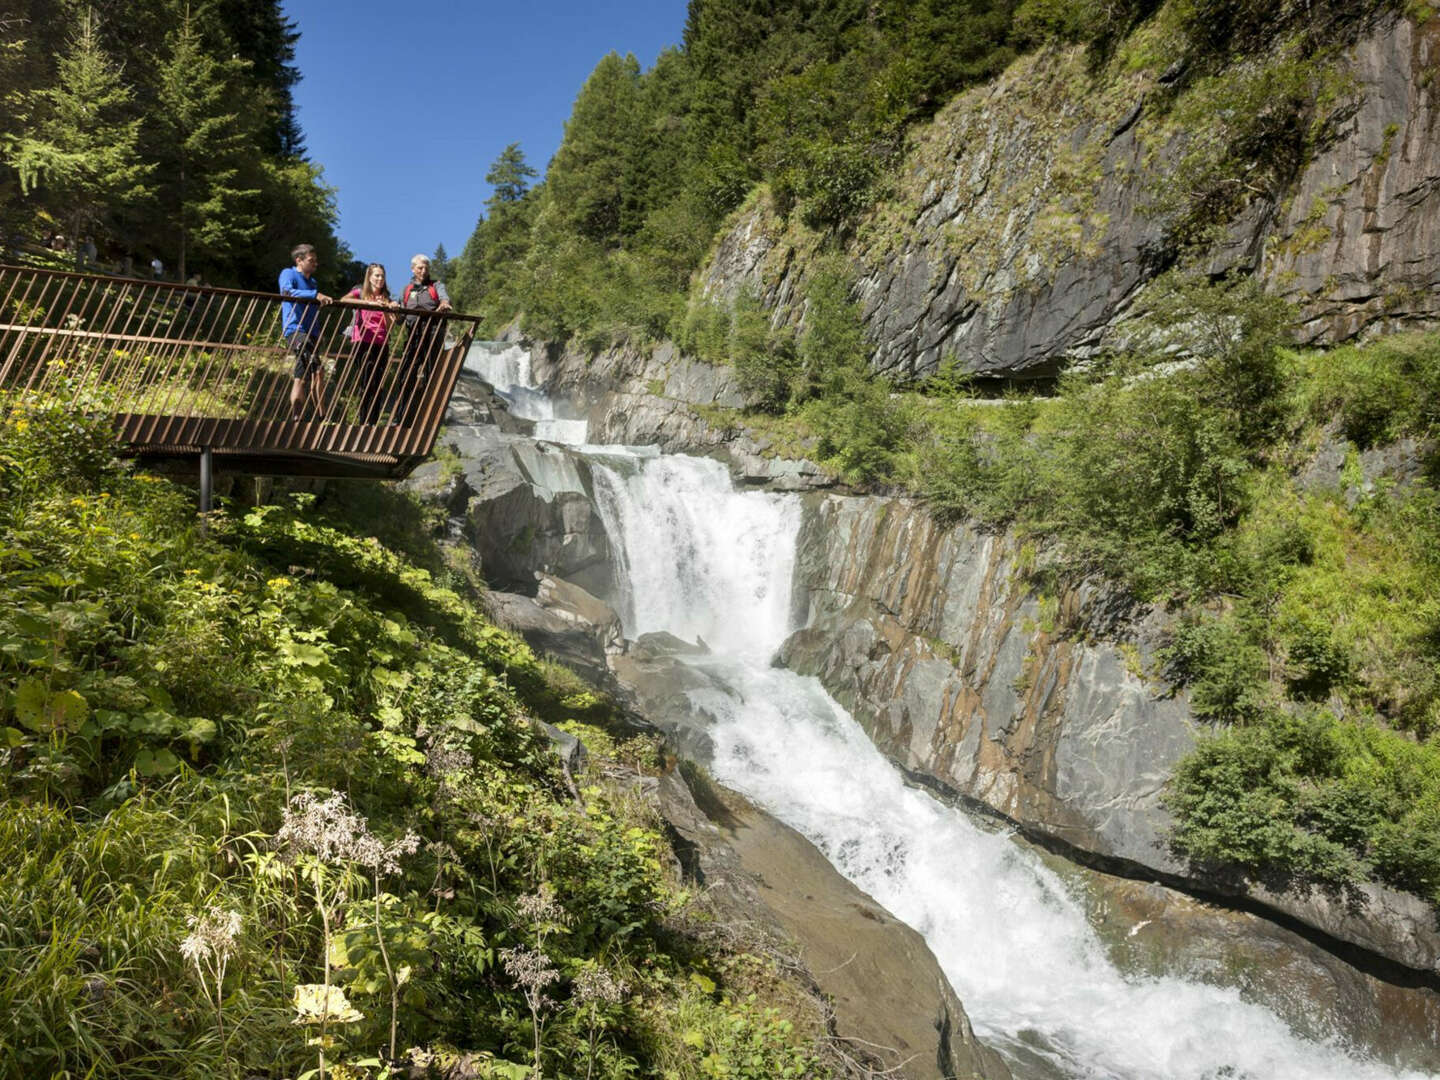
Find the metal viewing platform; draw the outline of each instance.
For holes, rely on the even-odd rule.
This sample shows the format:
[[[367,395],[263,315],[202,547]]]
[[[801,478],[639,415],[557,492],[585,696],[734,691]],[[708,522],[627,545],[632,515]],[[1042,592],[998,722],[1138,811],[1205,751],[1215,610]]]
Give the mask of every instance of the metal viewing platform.
[[[230,471],[257,474],[390,478],[406,477],[430,452],[479,319],[473,316],[398,309],[372,303],[338,301],[330,305],[272,294],[0,265],[0,393],[9,396],[64,394],[114,418],[121,453],[150,461],[200,461],[203,506],[207,507],[212,459]],[[294,359],[282,338],[281,303],[317,306],[312,353],[324,370],[324,393],[297,413],[291,407]],[[377,347],[353,340],[361,310],[393,315],[387,342]]]

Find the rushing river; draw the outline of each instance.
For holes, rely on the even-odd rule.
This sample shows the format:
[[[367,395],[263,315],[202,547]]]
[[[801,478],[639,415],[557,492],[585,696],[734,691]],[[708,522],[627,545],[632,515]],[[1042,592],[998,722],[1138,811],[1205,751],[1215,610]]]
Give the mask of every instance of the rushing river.
[[[1016,840],[910,786],[817,681],[770,665],[791,625],[791,584],[800,509],[796,496],[735,492],[725,467],[709,460],[612,447],[582,447],[592,463],[598,505],[616,553],[617,606],[628,638],[657,629],[707,643],[712,653],[699,661],[725,689],[693,692],[694,703],[713,719],[714,774],[811,839],[843,875],[924,935],[960,997],[978,1034],[1006,1057],[1018,1080],[1370,1080],[1421,1077],[1368,1060],[1337,1032],[1328,1043],[1298,1038],[1273,1011],[1242,999],[1238,990],[1174,977],[1139,976],[1118,971],[1065,882]],[[561,431],[573,443],[584,443],[583,426]]]

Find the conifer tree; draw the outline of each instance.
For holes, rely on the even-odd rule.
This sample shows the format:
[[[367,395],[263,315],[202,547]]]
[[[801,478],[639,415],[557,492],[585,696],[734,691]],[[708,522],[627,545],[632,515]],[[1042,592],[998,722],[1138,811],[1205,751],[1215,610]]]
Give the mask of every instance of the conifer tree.
[[[484,203],[493,214],[497,206],[520,201],[528,191],[529,181],[537,175],[536,170],[529,166],[518,142],[507,145],[486,173],[485,180],[492,185],[492,196]]]
[[[57,60],[57,84],[20,94],[22,133],[6,139],[5,157],[16,172],[24,195],[41,193],[73,237],[102,231],[109,211],[142,201],[151,193],[145,184],[154,166],[142,161],[138,148],[141,120],[133,114],[134,93],[122,78],[122,70],[101,45],[98,20],[88,8],[82,13],[64,54]]]
[[[505,316],[514,312],[500,310],[502,304],[514,304],[514,286],[509,280],[529,248],[532,213],[530,180],[538,174],[527,162],[519,143],[511,143],[505,147],[486,173],[485,180],[492,185],[492,193],[485,203],[487,215],[481,218],[461,254],[453,263],[451,290],[462,310],[476,311],[483,305],[486,316]]]
[[[182,280],[186,275],[188,261],[195,255],[226,256],[231,249],[254,238],[260,230],[254,203],[260,193],[258,188],[245,186],[241,166],[248,133],[240,114],[229,109],[238,79],[248,67],[247,61],[219,58],[205,44],[188,3],[177,26],[166,38],[166,54],[160,67],[157,102],[162,151],[160,181],[161,201],[177,235],[177,266]]]
[[[620,238],[621,212],[626,185],[625,164],[639,102],[639,66],[632,54],[622,57],[612,51],[602,58],[579,93],[561,145],[547,172],[547,185],[558,222],[590,241],[614,247]]]

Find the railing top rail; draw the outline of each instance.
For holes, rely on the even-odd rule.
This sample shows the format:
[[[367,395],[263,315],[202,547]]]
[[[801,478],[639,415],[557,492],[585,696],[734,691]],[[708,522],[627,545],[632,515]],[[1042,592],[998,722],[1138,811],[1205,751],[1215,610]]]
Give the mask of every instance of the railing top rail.
[[[247,290],[208,285],[192,285],[140,277],[133,277],[87,272],[57,270],[49,268],[0,263],[0,273],[11,272],[61,279],[73,279],[105,282],[175,292],[304,304],[320,304],[315,298],[289,296],[274,292]],[[415,308],[403,308],[406,316],[442,317],[448,320],[478,324],[483,316],[459,313],[453,310],[444,313]],[[392,310],[387,304],[359,300],[341,296],[333,298],[335,303],[343,303],[350,307],[378,310]]]

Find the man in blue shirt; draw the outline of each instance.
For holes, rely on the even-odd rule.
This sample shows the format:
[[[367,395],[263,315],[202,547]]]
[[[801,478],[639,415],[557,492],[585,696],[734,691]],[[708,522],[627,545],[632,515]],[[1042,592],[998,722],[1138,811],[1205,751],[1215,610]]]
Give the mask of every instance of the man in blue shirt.
[[[302,420],[305,401],[311,400],[317,413],[323,413],[324,368],[318,353],[319,313],[317,305],[285,301],[282,305],[282,332],[289,350],[295,358],[291,396],[292,420]],[[313,275],[318,265],[318,254],[311,244],[300,244],[292,250],[293,267],[283,269],[279,276],[279,291],[283,296],[315,299],[319,305],[329,305],[333,298],[319,292]]]

